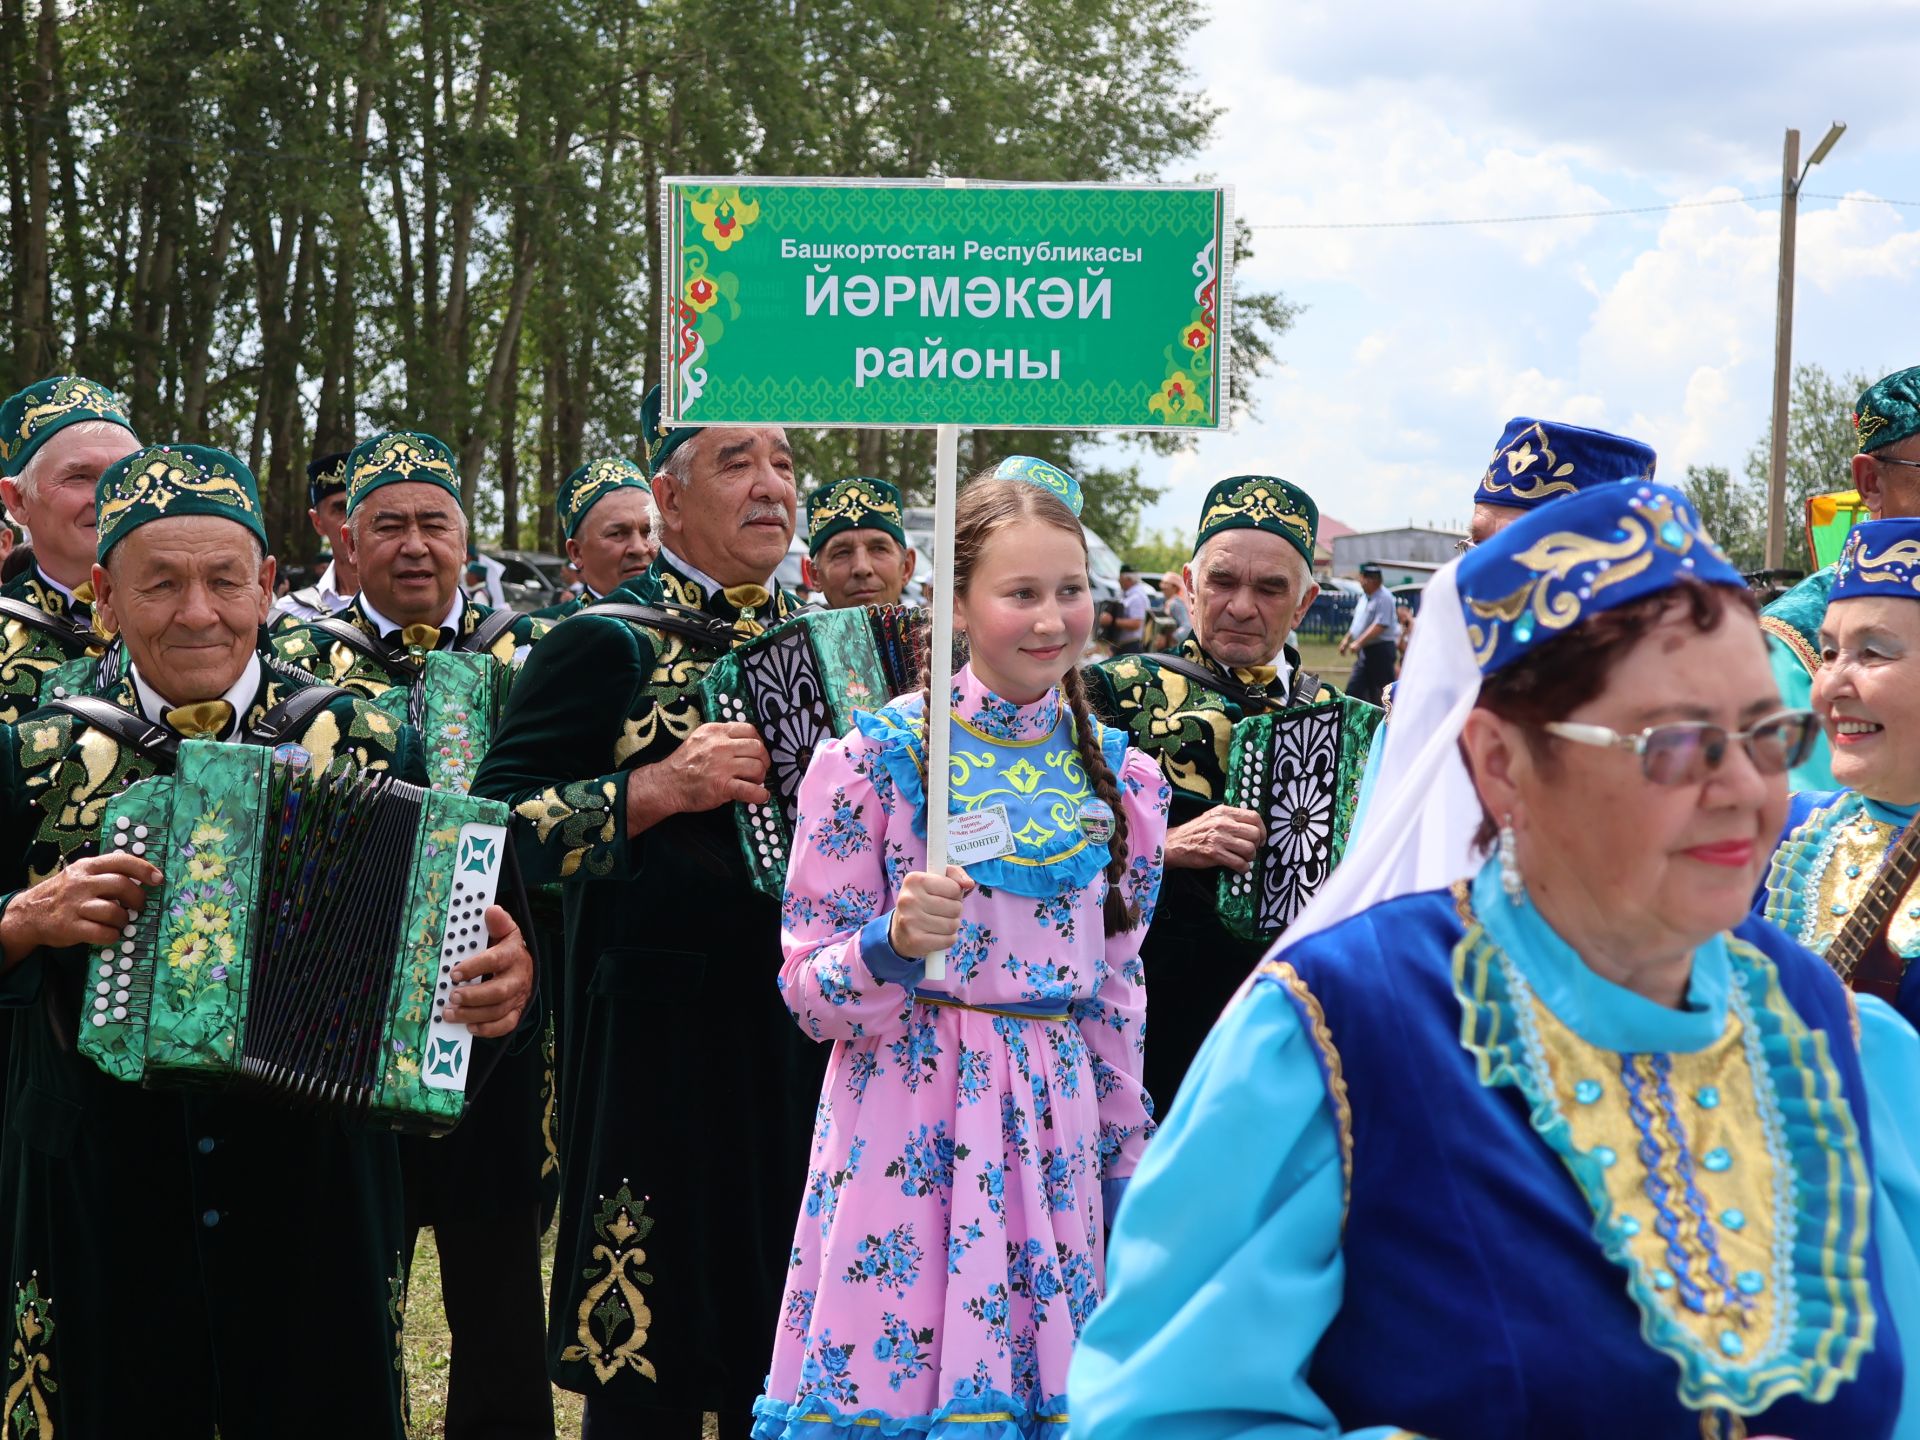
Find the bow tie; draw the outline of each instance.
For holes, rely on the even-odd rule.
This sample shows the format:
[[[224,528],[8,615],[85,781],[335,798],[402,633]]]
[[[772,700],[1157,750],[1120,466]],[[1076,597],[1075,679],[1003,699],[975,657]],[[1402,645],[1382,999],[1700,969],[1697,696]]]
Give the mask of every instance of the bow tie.
[[[416,623],[405,625],[399,633],[400,642],[413,654],[420,655],[438,649],[445,631],[434,625]]]
[[[233,704],[222,699],[195,703],[166,710],[165,717],[166,724],[187,739],[217,739],[224,733],[235,713]]]
[[[1268,687],[1274,683],[1278,674],[1278,667],[1271,664],[1234,667],[1231,672],[1234,678],[1243,686],[1255,694],[1264,695]]]
[[[756,618],[756,612],[770,603],[772,594],[763,586],[754,584],[744,584],[724,588],[722,592],[723,598],[741,612],[734,624],[735,635],[749,640],[765,632],[765,625]]]

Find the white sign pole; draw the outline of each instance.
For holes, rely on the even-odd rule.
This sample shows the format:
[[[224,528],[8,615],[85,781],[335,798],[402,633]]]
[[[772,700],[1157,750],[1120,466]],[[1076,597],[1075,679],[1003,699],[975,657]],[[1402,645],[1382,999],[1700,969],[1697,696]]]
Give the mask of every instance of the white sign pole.
[[[950,728],[949,717],[953,647],[953,599],[954,531],[957,485],[957,425],[936,426],[935,550],[932,566],[934,597],[929,663],[930,684],[927,711],[927,765],[925,781],[927,812],[927,872],[944,875],[947,853]],[[946,951],[937,951],[928,955],[925,976],[930,980],[945,979]]]

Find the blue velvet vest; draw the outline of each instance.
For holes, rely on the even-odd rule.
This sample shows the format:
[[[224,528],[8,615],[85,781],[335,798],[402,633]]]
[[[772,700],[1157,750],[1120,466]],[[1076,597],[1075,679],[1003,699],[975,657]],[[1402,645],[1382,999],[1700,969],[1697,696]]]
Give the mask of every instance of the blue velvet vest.
[[[1826,967],[1767,925],[1749,920],[1735,934],[1733,982],[1744,1040],[1728,1039],[1765,1079],[1742,1087],[1700,1084],[1696,1067],[1717,1054],[1723,1075],[1748,1074],[1717,1044],[1698,1057],[1620,1056],[1560,1035],[1491,943],[1473,943],[1454,896],[1436,892],[1389,903],[1292,947],[1262,969],[1290,991],[1319,1042],[1337,1112],[1350,1129],[1350,1201],[1344,1239],[1345,1301],[1314,1355],[1309,1378],[1345,1429],[1386,1424],[1449,1440],[1692,1440],[1775,1434],[1801,1440],[1885,1440],[1897,1416],[1903,1368],[1869,1231],[1866,1102],[1844,994]],[[1645,1167],[1618,1170],[1614,1147],[1594,1142],[1610,1124]],[[1734,1206],[1743,1194],[1776,1196],[1758,1226]],[[1544,1042],[1556,1061],[1528,1072],[1523,1060]],[[1646,1183],[1620,1192],[1621,1177],[1643,1175]],[[1692,1131],[1699,1144],[1661,1142]],[[1827,1063],[1799,1063],[1825,1047]]]

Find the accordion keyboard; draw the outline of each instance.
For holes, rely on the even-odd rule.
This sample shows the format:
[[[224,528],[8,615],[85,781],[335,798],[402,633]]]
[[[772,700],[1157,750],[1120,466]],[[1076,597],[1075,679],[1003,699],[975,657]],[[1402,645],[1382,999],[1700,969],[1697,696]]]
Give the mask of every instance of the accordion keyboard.
[[[89,1022],[98,1029],[110,1023],[138,1023],[146,1015],[153,982],[152,967],[135,963],[135,956],[152,954],[164,906],[160,891],[151,892],[140,914],[122,928],[120,941],[94,952],[88,1006]],[[148,840],[158,836],[145,824],[135,824],[128,816],[120,816],[112,830],[108,847],[109,853],[134,855],[164,869],[159,844],[149,847]]]

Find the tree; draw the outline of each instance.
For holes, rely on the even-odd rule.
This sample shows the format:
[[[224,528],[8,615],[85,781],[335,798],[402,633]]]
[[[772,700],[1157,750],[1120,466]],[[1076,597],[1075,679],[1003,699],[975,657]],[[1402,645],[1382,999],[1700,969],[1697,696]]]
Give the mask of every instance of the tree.
[[[1736,567],[1745,573],[1760,570],[1765,564],[1765,484],[1750,477],[1735,480],[1726,466],[1689,466],[1680,488],[1693,505],[1708,533],[1712,535]]]
[[[690,0],[637,8],[624,0],[530,7],[444,0],[0,0],[0,198],[9,253],[0,288],[12,326],[0,394],[59,369],[82,370],[127,392],[143,436],[219,443],[246,458],[260,477],[270,533],[286,557],[311,556],[302,474],[307,459],[386,425],[430,429],[455,449],[475,519],[522,543],[556,546],[552,501],[559,479],[593,454],[638,454],[640,400],[659,372],[655,233],[662,176],[679,172],[1109,180],[1179,176],[1219,118],[1182,61],[1203,12],[1102,0]],[[1090,435],[975,431],[963,443],[972,464],[1028,449],[1083,472],[1090,524],[1124,547],[1155,492],[1131,465],[1089,468]],[[862,471],[894,478],[916,499],[931,494],[932,434],[870,430],[795,434],[802,474],[815,483]],[[1235,414],[1294,314],[1284,297],[1235,292]],[[1153,437],[1162,452],[1190,438]]]
[[[1813,495],[1852,489],[1851,458],[1859,449],[1852,423],[1853,407],[1872,379],[1855,371],[1833,378],[1819,364],[1805,363],[1795,366],[1789,397],[1786,484],[1786,525],[1788,536],[1795,534],[1804,517],[1806,500]],[[1759,487],[1760,525],[1764,539],[1766,498],[1771,465],[1772,421],[1748,453],[1745,463],[1746,478]]]

